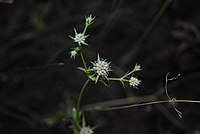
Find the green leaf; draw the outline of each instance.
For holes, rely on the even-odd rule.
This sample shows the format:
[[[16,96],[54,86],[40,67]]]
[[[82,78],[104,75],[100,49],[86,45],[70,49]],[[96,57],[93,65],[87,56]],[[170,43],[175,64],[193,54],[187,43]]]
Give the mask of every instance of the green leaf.
[[[78,69],[86,73],[87,71],[87,69],[81,67],[77,67]]]
[[[95,80],[95,85],[97,83],[99,79],[99,75],[98,74]]]
[[[97,78],[93,76],[95,75],[88,75],[88,78],[92,80],[93,81],[97,80],[95,79]]]

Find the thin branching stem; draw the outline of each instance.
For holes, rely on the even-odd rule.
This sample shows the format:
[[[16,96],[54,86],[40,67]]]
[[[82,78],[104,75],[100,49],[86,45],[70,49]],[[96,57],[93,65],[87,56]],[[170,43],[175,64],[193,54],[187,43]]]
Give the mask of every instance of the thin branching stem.
[[[107,78],[107,80],[114,81],[123,81],[127,82],[130,81],[122,78]]]
[[[159,100],[161,101],[157,101],[147,102],[134,104],[122,106],[110,107],[106,107],[96,106],[92,108],[84,109],[84,111],[106,111],[117,110],[130,108],[142,106],[153,105],[157,104],[170,103],[195,103],[200,104],[200,101],[194,100]]]
[[[168,99],[171,100],[171,97],[169,96],[168,89],[168,77],[169,73],[166,74],[165,89],[165,92]]]
[[[84,27],[83,34],[85,34],[88,26],[87,25]]]
[[[87,67],[83,54],[81,50],[80,53],[81,59],[85,69],[87,69]]]
[[[122,78],[126,78],[127,77],[136,71],[135,70],[134,68],[132,71],[124,75]]]
[[[83,94],[86,88],[86,87],[88,84],[90,80],[91,79],[87,79],[82,88],[81,87],[81,91],[80,91],[78,99],[76,108],[77,108],[78,111],[79,109],[82,97]]]
[[[106,78],[109,80],[114,81],[118,81],[122,79],[120,78]]]
[[[170,78],[168,78],[169,73],[167,73],[166,76],[165,90],[166,95],[168,99],[172,101],[173,103],[172,102],[173,106],[174,110],[175,110],[180,118],[182,118],[182,112],[178,110],[175,106],[176,99],[175,98],[171,98],[169,95],[168,90],[168,81],[170,81],[178,79],[178,78],[180,75],[179,73],[176,77]]]

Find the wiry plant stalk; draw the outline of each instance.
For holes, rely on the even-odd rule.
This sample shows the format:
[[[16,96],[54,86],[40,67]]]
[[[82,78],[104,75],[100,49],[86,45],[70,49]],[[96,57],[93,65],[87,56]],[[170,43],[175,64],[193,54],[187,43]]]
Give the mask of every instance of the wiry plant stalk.
[[[88,84],[90,80],[91,79],[87,79],[82,88],[81,87],[81,91],[80,91],[77,103],[76,109],[79,110],[80,105],[82,97],[83,94],[86,88],[86,87]]]
[[[175,103],[173,102],[178,103],[195,103],[200,104],[200,101],[196,100],[159,100],[161,101],[156,101],[148,102],[133,104],[123,106],[107,107],[102,107],[97,105],[94,107],[86,108],[82,110],[87,111],[106,111],[117,110],[131,108],[143,106],[152,105],[158,104],[169,103]]]

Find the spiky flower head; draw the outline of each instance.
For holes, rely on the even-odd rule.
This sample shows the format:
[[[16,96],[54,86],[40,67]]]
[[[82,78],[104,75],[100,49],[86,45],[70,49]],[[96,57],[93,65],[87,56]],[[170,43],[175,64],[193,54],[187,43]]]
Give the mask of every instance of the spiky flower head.
[[[80,130],[79,134],[93,134],[94,132],[94,128],[89,127],[91,126],[86,126],[86,122],[84,117],[83,115],[82,122],[82,126]]]
[[[94,16],[93,18],[91,14],[90,16],[86,17],[85,18],[86,25],[88,26],[92,24],[94,19],[96,18]]]
[[[85,43],[85,41],[88,36],[87,34],[86,36],[82,33],[77,33],[76,29],[74,27],[75,37],[68,36],[73,39],[74,42],[78,43],[79,46],[81,46],[81,44],[87,45],[89,44]]]
[[[69,52],[70,54],[70,58],[75,59],[76,55],[78,54],[76,50],[73,50]]]
[[[135,77],[131,77],[129,81],[130,86],[134,88],[138,88],[137,87],[140,83],[142,81],[139,80]]]
[[[80,47],[75,47],[77,48],[71,48],[73,49],[69,52],[70,54],[70,58],[75,59],[78,54],[79,50],[80,52]]]
[[[110,62],[108,62],[104,59],[101,59],[98,53],[97,60],[97,61],[92,62],[93,66],[93,69],[94,71],[98,76],[107,77],[109,73],[109,71],[113,71],[110,69]]]
[[[134,71],[141,71],[142,70],[140,65],[136,64],[134,68]]]
[[[84,127],[86,126],[82,127],[79,134],[93,134],[94,132],[92,128],[88,126]]]

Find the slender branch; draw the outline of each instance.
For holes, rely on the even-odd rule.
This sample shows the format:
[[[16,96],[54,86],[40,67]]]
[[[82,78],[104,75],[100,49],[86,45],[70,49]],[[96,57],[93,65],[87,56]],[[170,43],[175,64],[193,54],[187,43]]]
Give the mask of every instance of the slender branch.
[[[168,89],[168,77],[169,73],[166,74],[165,89],[165,92],[168,99],[171,100],[171,97],[169,96]]]
[[[76,109],[79,110],[80,104],[82,97],[83,94],[88,83],[89,83],[90,79],[87,79],[82,88],[81,87],[81,91],[80,91],[77,103]]]
[[[172,104],[174,109],[177,113],[180,118],[182,118],[182,112],[178,110],[175,106],[176,99],[174,98],[173,98],[170,100],[174,102]]]
[[[175,98],[171,98],[169,95],[168,90],[168,81],[170,81],[178,79],[178,78],[180,75],[179,73],[176,77],[170,78],[168,78],[169,73],[167,73],[166,76],[165,90],[166,96],[167,96],[169,100],[173,101],[172,105],[173,104],[174,111],[175,110],[180,118],[182,118],[182,112],[178,110],[175,106],[175,103],[176,99]]]
[[[84,27],[83,34],[85,34],[88,26],[87,25]]]
[[[119,81],[121,79],[119,78],[107,78],[108,80],[115,81]]]
[[[125,105],[129,105],[143,102],[155,101],[158,99],[154,96],[156,96],[154,93],[153,95],[143,96],[137,96],[125,98],[117,99],[106,101],[96,103],[92,104],[88,104],[81,107],[81,109],[85,110],[86,108],[86,110],[97,106],[98,107],[112,107]]]
[[[195,103],[200,104],[200,101],[194,100],[161,100],[159,101],[146,102],[142,103],[129,105],[124,106],[112,107],[104,107],[96,106],[92,108],[84,109],[84,111],[109,111],[114,110],[125,109],[129,108],[142,106],[153,105],[157,104],[170,103]]]
[[[81,59],[85,69],[87,69],[87,67],[83,54],[81,50],[80,53]]]
[[[107,78],[108,80],[115,81],[125,81],[127,82],[130,81],[122,78]]]
[[[85,28],[84,26],[83,34],[85,35],[87,29],[89,25],[86,23],[85,24]]]
[[[170,78],[168,78],[169,73],[169,71],[166,75],[165,87],[165,91],[166,95],[168,98],[168,99],[172,100],[170,99],[174,99],[170,97],[168,91],[168,81],[170,81],[178,79],[178,78],[180,75],[179,73],[176,77]]]
[[[134,72],[135,72],[135,69],[132,70],[132,71],[124,75],[122,78],[125,78]]]

